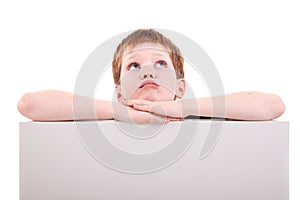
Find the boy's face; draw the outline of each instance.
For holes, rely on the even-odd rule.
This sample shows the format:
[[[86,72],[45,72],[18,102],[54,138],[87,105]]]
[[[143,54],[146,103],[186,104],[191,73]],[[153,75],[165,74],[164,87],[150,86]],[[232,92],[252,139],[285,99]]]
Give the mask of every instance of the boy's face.
[[[176,96],[180,98],[183,96],[185,89],[185,80],[176,78],[176,73],[168,52],[164,46],[154,43],[142,43],[137,45],[132,49],[125,50],[122,58],[122,62],[120,78],[120,85],[116,86],[118,98],[119,100],[142,99],[152,101],[161,101],[174,100]]]

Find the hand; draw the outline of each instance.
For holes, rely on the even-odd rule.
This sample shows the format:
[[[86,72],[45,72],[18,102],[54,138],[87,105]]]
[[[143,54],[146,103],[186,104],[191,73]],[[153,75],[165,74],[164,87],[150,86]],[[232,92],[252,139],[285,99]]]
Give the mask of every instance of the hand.
[[[178,121],[181,119],[174,118],[170,118],[170,117],[158,115],[144,111],[137,110],[132,107],[123,104],[119,102],[113,102],[113,116],[115,120],[126,122],[142,124],[156,123],[159,124],[167,123],[170,121]]]
[[[173,118],[182,119],[190,114],[190,112],[189,112],[192,108],[193,101],[192,100],[188,100],[158,101],[137,100],[130,100],[127,104],[137,110],[142,111],[150,112],[150,113],[162,116],[165,116]]]

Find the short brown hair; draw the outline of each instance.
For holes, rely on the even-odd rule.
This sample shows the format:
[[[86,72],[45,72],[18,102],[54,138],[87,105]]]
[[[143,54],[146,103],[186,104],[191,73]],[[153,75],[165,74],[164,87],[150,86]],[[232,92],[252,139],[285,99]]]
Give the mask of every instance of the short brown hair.
[[[152,29],[139,29],[130,34],[125,38],[124,38],[118,46],[114,54],[114,57],[112,63],[112,69],[115,86],[120,84],[120,77],[122,61],[122,57],[125,50],[129,47],[129,48],[133,48],[137,45],[142,43],[147,42],[157,43],[163,45],[169,52],[170,57],[175,70],[177,79],[182,78],[184,78],[184,72],[183,67],[184,63],[184,59],[179,49],[171,40],[167,38],[162,34]]]

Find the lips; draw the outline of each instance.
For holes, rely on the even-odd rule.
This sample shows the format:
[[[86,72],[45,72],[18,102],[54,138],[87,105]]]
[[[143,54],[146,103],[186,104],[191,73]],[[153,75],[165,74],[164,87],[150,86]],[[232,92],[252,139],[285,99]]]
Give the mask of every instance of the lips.
[[[141,84],[139,88],[144,88],[148,87],[157,88],[158,86],[158,84],[153,81],[148,80],[146,81],[145,81]]]

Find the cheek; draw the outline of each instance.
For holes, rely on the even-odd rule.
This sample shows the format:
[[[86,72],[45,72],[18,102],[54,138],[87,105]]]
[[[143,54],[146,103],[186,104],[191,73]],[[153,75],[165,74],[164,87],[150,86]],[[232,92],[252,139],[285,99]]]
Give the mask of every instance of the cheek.
[[[156,78],[161,84],[163,86],[168,90],[173,93],[175,93],[175,92],[177,88],[177,81],[175,72],[172,70],[167,70],[160,72],[160,76]]]
[[[137,83],[139,79],[137,78],[139,77],[138,73],[127,73],[121,76],[121,90],[122,96],[123,94],[125,98],[129,99],[129,98],[132,94],[137,88],[138,87],[138,83]]]

